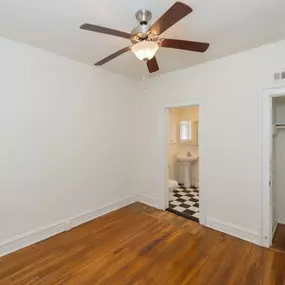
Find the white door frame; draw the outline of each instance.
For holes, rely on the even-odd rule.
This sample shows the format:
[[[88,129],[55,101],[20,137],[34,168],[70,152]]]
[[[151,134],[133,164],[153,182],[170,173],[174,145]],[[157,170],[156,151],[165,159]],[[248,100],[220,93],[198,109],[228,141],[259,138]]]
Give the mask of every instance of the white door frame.
[[[262,98],[262,139],[261,137],[262,145],[262,197],[261,230],[261,245],[269,248],[272,244],[272,225],[272,208],[270,180],[270,161],[272,153],[272,101],[273,97],[281,97],[285,95],[285,87],[281,87],[271,88],[263,91]]]
[[[191,101],[183,103],[168,105],[164,107],[165,115],[165,129],[164,144],[165,152],[164,150],[165,158],[164,156],[165,166],[165,190],[164,188],[165,205],[164,209],[168,208],[169,204],[169,194],[168,171],[168,163],[169,163],[168,159],[169,151],[168,153],[169,147],[168,143],[169,121],[169,109],[174,108],[184,107],[199,106],[199,128],[198,132],[199,150],[199,212],[200,216],[199,223],[202,225],[206,225],[206,218],[207,214],[206,213],[207,207],[206,190],[204,186],[203,173],[202,167],[203,163],[204,147],[203,133],[204,135],[203,105],[201,104],[201,100],[191,100]]]

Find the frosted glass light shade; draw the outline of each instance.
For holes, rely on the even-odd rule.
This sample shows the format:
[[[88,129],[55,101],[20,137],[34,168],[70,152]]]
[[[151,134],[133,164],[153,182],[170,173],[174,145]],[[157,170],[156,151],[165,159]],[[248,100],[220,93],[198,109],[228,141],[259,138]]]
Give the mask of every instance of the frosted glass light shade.
[[[143,61],[147,61],[154,57],[159,47],[157,43],[150,41],[142,41],[132,46],[131,51],[135,54],[137,58]]]

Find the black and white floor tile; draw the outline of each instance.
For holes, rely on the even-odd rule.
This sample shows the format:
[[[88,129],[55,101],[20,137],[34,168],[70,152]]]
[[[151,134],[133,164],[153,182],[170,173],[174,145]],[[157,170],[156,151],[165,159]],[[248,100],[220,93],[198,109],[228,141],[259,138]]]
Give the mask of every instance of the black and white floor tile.
[[[199,191],[198,189],[186,188],[182,186],[180,186],[180,187],[174,190],[173,191],[174,200],[169,202],[169,206],[168,210],[172,212],[191,219],[197,221],[199,221]]]

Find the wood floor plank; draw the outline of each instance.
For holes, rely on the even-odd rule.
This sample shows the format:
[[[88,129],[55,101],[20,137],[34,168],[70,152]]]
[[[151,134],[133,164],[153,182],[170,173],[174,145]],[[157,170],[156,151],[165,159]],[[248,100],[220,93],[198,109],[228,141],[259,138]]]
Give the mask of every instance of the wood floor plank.
[[[147,234],[140,238],[140,233],[137,233],[137,235],[126,239],[120,243],[114,245],[113,250],[108,252],[101,258],[95,257],[91,262],[86,264],[82,266],[75,272],[70,276],[60,281],[59,284],[73,284],[74,280],[85,280],[86,285],[89,279],[93,280],[95,275],[100,280],[97,284],[104,280],[109,276],[113,276],[118,270],[124,270],[126,264],[132,257],[137,251],[141,250],[141,247],[146,246],[152,239],[156,239],[161,235],[166,235],[172,230],[171,227],[166,227],[162,225],[156,221],[152,221],[154,222],[148,224],[148,226],[144,228],[144,232],[145,231],[153,233],[151,239]],[[100,264],[100,267],[96,266],[96,264]],[[139,241],[140,246],[137,245]]]
[[[206,262],[192,275],[189,274],[180,284],[188,284],[191,280],[195,284],[208,284],[210,279],[212,285],[225,284],[232,284],[232,279],[237,277],[236,273],[239,269],[241,264],[246,257],[247,250],[250,245],[238,239],[232,237],[226,236],[225,238],[212,254],[208,256]]]
[[[222,233],[203,227],[197,223],[164,211],[161,211],[140,203],[135,203],[101,217],[68,231],[6,256],[0,258],[0,285],[75,285],[87,284],[128,285],[181,285],[185,284],[204,285],[285,285],[285,254],[265,249]]]
[[[146,220],[144,216],[133,212],[132,215],[129,215],[122,220],[118,220],[116,223],[112,223],[99,229],[91,227],[91,223],[88,235],[85,231],[80,234],[82,234],[81,238],[76,238],[76,242],[71,242],[67,240],[69,236],[66,236],[66,246],[62,247],[55,251],[52,251],[41,257],[37,262],[35,267],[34,263],[26,264],[12,276],[15,278],[14,284],[25,282],[28,284],[35,274],[41,279],[45,279],[44,277],[51,274],[69,262],[74,260],[81,261],[89,257],[89,252],[92,251],[92,255],[90,256],[91,260],[95,254],[97,257],[100,253],[104,253],[104,250],[112,250],[112,245],[121,241],[130,235],[134,232],[140,231],[142,227],[149,224],[149,220]],[[0,280],[6,281],[5,274],[1,273],[0,276]],[[130,227],[125,227],[127,223]]]
[[[93,234],[97,231],[103,229],[101,228],[107,227],[128,215],[130,215],[134,212],[130,207],[126,207],[119,210],[121,211],[112,212],[108,214],[98,218],[90,222],[84,224],[71,230],[71,231],[62,233],[46,240],[35,244],[13,253],[2,258],[0,258],[0,281],[1,279],[1,274],[9,268],[15,271],[14,266],[22,267],[24,265],[31,263],[44,257],[52,252],[59,250],[64,250],[68,247],[78,242],[79,239],[82,239],[87,236]],[[9,264],[9,266],[2,266],[5,264]],[[17,259],[17,263],[13,262]]]

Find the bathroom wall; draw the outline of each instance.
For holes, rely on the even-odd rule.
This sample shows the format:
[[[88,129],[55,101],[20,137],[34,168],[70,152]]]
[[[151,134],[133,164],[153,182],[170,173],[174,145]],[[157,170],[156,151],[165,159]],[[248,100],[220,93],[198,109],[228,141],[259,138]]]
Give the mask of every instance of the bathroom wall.
[[[180,143],[180,132],[179,123],[182,121],[188,121],[195,122],[199,121],[199,106],[192,106],[194,107],[172,108],[169,111],[169,131],[170,139],[174,140],[168,144],[169,148],[169,177],[178,181],[181,182],[183,181],[183,177],[181,169],[180,170],[181,165],[177,159],[177,155],[187,155],[189,150],[193,156],[199,156],[198,142],[194,137],[193,141],[188,142]],[[192,175],[198,186],[199,184],[199,160],[193,164],[192,169]],[[175,139],[173,139],[173,132],[175,132]]]
[[[178,150],[178,142],[179,138],[178,133],[179,129],[178,128],[180,111],[179,108],[173,108],[169,110],[169,130],[168,135],[169,133],[168,146],[168,150],[169,154],[168,161],[169,178],[176,180],[178,180],[176,170],[177,159],[176,158]]]
[[[277,135],[273,137],[273,157],[274,161],[273,166],[273,220],[273,227],[275,222],[285,224],[285,175],[284,177],[285,169],[285,129],[279,129]],[[285,97],[273,98],[273,105],[274,123],[285,123]]]

